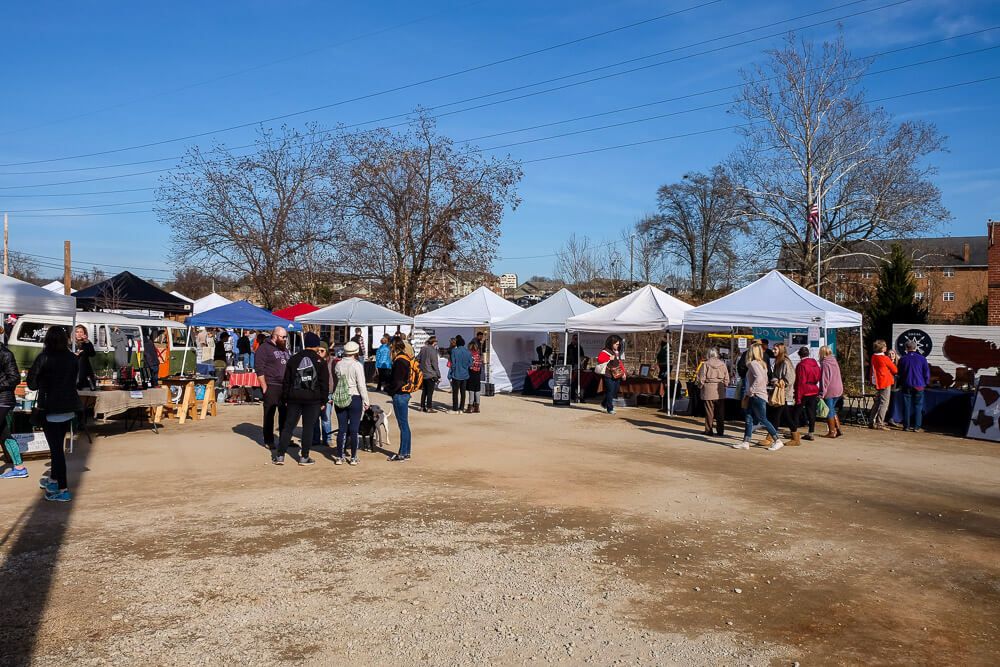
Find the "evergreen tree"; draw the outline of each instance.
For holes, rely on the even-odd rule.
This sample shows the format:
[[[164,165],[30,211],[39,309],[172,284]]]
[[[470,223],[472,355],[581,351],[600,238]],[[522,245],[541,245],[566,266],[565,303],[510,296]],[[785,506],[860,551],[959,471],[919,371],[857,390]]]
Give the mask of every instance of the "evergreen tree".
[[[984,296],[971,305],[964,314],[963,323],[967,325],[986,325],[988,318],[988,298]]]
[[[866,336],[869,342],[879,339],[885,340],[891,344],[892,328],[894,323],[919,324],[926,323],[928,312],[916,298],[916,285],[912,273],[912,262],[905,255],[900,244],[894,244],[888,262],[880,269],[878,286],[873,300],[865,315],[867,322]]]

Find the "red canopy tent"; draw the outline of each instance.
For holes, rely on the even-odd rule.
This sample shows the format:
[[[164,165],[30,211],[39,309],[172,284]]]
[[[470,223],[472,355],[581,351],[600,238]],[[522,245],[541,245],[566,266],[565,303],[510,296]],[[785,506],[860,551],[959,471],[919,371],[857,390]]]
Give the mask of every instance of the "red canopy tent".
[[[273,311],[273,315],[293,322],[296,317],[317,311],[319,308],[309,303],[301,302],[283,309]]]

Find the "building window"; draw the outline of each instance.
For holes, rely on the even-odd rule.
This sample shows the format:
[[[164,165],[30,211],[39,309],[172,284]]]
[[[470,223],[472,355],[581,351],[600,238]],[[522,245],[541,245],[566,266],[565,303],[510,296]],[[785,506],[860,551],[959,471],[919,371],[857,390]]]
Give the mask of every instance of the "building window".
[[[914,269],[913,274],[915,278],[920,279],[924,278],[924,274],[923,271],[919,270],[915,270]]]
[[[955,300],[955,293],[953,292],[944,292],[943,295],[943,300],[946,302],[950,302]]]
[[[837,292],[835,296],[835,301],[840,302],[842,302],[846,300],[846,294],[843,292]]]
[[[922,292],[915,292],[914,295],[915,300],[920,301],[924,300],[924,293]]]
[[[951,278],[949,277],[954,277],[955,273],[954,269],[950,268],[946,268],[943,272],[944,277]]]
[[[872,272],[870,271],[863,271],[862,276],[865,279],[870,279],[872,276]]]

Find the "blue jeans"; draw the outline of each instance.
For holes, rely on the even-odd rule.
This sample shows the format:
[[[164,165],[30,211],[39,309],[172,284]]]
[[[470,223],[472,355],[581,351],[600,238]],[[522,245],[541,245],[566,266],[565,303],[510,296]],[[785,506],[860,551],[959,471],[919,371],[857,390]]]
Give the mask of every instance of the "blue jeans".
[[[601,405],[610,413],[614,408],[613,402],[617,395],[621,382],[622,381],[614,379],[609,376],[605,376],[603,379],[604,381],[605,395]]]
[[[756,396],[751,396],[748,409],[745,415],[745,428],[744,441],[750,442],[755,423],[763,426],[770,436],[776,439],[778,438],[778,432],[775,428],[768,420],[766,416],[766,412],[767,404],[765,400]]]
[[[906,388],[903,392],[903,427],[919,429],[922,428],[922,419],[924,404],[924,389]]]
[[[357,458],[358,440],[358,435],[361,417],[363,412],[363,403],[360,396],[354,394],[350,405],[345,408],[335,408],[338,424],[337,443],[338,447],[337,454],[338,458],[344,458],[346,439],[350,436],[351,452],[351,458]]]
[[[252,354],[240,354],[238,357],[242,365],[244,370],[249,370],[252,366],[251,362]]]
[[[330,415],[332,411],[332,403],[327,402],[322,405],[320,415],[314,426],[314,431],[313,442],[316,443],[328,444],[329,437],[332,432],[332,423]]]
[[[395,417],[399,428],[400,434],[399,456],[407,458],[410,457],[411,447],[411,433],[408,420],[410,394],[404,393],[399,393],[392,396],[392,401]]]

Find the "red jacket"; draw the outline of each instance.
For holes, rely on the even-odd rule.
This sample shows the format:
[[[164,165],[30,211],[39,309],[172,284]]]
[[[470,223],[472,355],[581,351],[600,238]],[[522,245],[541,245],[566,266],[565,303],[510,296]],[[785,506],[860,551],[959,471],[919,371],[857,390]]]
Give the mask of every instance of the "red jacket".
[[[813,396],[817,396],[820,392],[819,385],[821,378],[821,369],[817,361],[810,356],[799,361],[796,370],[795,393],[795,399],[797,404],[801,404],[804,397]]]
[[[881,390],[893,386],[895,380],[895,376],[898,372],[897,366],[893,362],[888,355],[881,353],[876,353],[871,358],[871,371],[876,389]]]

